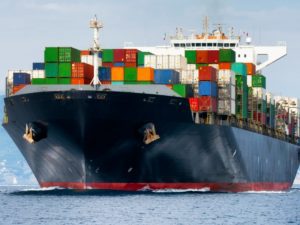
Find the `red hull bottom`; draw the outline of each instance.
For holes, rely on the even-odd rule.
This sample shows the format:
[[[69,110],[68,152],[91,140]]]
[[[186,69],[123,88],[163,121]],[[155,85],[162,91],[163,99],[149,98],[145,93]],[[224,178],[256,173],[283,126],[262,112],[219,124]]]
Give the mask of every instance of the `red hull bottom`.
[[[87,189],[104,190],[131,191],[150,190],[164,190],[168,189],[181,190],[205,190],[213,192],[235,192],[258,191],[285,191],[289,190],[292,184],[287,182],[277,183],[265,183],[261,182],[255,183],[98,183],[62,182],[43,182],[39,184],[43,188],[53,187],[57,187],[70,189],[89,190]]]

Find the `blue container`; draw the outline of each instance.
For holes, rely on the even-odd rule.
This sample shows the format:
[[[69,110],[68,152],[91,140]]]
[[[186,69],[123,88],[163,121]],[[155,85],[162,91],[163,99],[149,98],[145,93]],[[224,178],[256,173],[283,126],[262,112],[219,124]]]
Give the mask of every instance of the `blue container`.
[[[202,96],[208,96],[217,97],[217,84],[215,82],[205,81],[200,81],[199,84],[199,95]]]
[[[121,62],[117,62],[113,63],[113,66],[116,67],[124,67],[125,65],[125,63]]]
[[[107,67],[99,67],[98,70],[98,76],[100,80],[106,81],[110,81],[111,79],[111,68]]]
[[[102,52],[98,52],[98,58],[102,58]]]
[[[38,62],[34,62],[32,67],[34,71],[35,70],[44,70],[45,68],[45,64],[43,63]]]
[[[154,74],[154,83],[157,84],[178,84],[179,82],[179,72],[176,71],[171,69],[155,69]]]
[[[23,73],[19,72],[17,73],[13,73],[13,85],[16,86],[16,85],[29,84],[31,83],[30,74],[26,73]]]
[[[246,64],[242,63],[232,63],[231,66],[231,70],[235,72],[236,75],[241,75],[246,76],[247,74],[247,69]]]

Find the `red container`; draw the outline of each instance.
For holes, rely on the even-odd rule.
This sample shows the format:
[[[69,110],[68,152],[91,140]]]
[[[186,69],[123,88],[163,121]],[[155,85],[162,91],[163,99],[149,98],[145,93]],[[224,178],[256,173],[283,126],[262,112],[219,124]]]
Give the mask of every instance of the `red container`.
[[[86,55],[91,55],[91,51],[87,50],[82,50],[80,53],[81,56]]]
[[[199,111],[208,112],[217,112],[217,101],[215,97],[206,96],[203,96],[199,97]]]
[[[216,82],[217,76],[217,71],[214,67],[208,66],[204,66],[200,67],[198,71],[199,77],[198,76],[199,81],[211,81]]]
[[[199,99],[197,98],[189,98],[189,102],[191,110],[191,111],[196,112],[200,111],[199,110]]]
[[[125,62],[125,67],[137,67],[136,61],[135,63],[131,63]]]
[[[111,85],[111,81],[105,81],[101,80],[101,82],[100,80],[101,84],[106,85]]]
[[[219,63],[219,70],[231,70],[231,63]]]
[[[209,52],[208,50],[208,55],[207,59],[208,61],[207,63],[211,64],[215,64],[219,63],[219,51],[217,50],[210,50]]]
[[[251,63],[246,63],[247,71],[247,75],[252,75],[256,74],[256,68],[255,64]]]
[[[114,52],[114,62],[125,62],[125,49],[115,49],[113,50]]]
[[[102,65],[102,67],[113,67],[113,63],[111,62],[103,62]]]
[[[77,85],[90,84],[91,80],[92,79],[82,78],[71,78],[71,84]]]
[[[207,64],[208,62],[208,51],[206,50],[197,50],[196,53],[196,63],[199,64]]]
[[[94,75],[94,67],[91,65],[84,63],[72,63],[72,77],[75,78],[83,78],[92,79]]]
[[[126,49],[125,52],[125,63],[135,63],[136,65],[137,60],[137,56],[138,50],[136,49]]]
[[[266,124],[266,114],[264,113],[257,112],[253,112],[253,120],[256,121],[257,121],[262,124]]]
[[[171,84],[166,84],[165,86],[169,87],[167,88],[173,89],[173,85]]]

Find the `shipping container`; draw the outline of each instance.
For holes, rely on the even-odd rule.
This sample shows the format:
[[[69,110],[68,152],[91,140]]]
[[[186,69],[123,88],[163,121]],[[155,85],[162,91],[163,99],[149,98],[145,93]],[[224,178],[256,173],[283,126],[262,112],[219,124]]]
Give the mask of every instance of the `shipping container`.
[[[87,78],[71,78],[71,84],[74,85],[81,85],[90,84],[91,82],[91,80]]]
[[[46,47],[44,53],[44,59],[45,63],[49,63],[58,62],[59,60],[59,48],[57,47]]]
[[[101,80],[101,84],[104,85],[111,85],[112,81],[111,83],[111,80],[107,81],[109,80]]]
[[[137,81],[137,68],[133,67],[125,67],[124,70],[124,80],[127,81]]]
[[[248,87],[252,87],[252,75],[247,75],[247,85]]]
[[[264,113],[257,112],[253,112],[253,120],[260,123],[261,124],[266,124],[266,114]]]
[[[210,50],[208,51],[208,55],[207,59],[208,59],[207,63],[212,64],[218,64],[219,62],[219,50]]]
[[[202,96],[208,96],[217,97],[217,84],[215,82],[205,81],[199,81],[199,95]]]
[[[208,50],[197,50],[196,53],[196,63],[199,64],[206,64],[210,63],[208,61]]]
[[[199,78],[199,74],[198,70],[194,69],[196,70],[182,70],[180,73],[180,83],[185,84],[197,84],[199,81],[198,76]]]
[[[94,67],[88,64],[84,63],[72,63],[72,77],[79,78],[84,78],[84,77],[89,79],[93,79],[94,73]]]
[[[138,51],[137,49],[125,49],[125,63],[135,63],[135,65],[137,61],[137,57]]]
[[[111,67],[109,68],[113,67],[113,63],[111,62],[103,62],[102,65],[102,67]]]
[[[246,65],[247,71],[247,75],[254,75],[256,72],[256,68],[255,64],[251,63],[245,63]]]
[[[266,80],[265,76],[264,76],[260,74],[255,74],[257,75],[253,75],[252,78],[252,86],[255,87],[260,87],[265,89],[266,87]]]
[[[81,58],[81,62],[84,63],[94,66],[94,56],[92,55],[82,55]],[[101,58],[98,58],[98,67],[103,65],[102,60]]]
[[[231,63],[219,63],[219,70],[231,70]]]
[[[71,84],[71,78],[58,78],[58,84],[61,84],[66,85]]]
[[[217,81],[217,77],[216,73],[217,75],[217,71],[214,67],[208,66],[204,66],[199,68],[199,81],[211,81],[215,82]]]
[[[30,74],[31,78],[32,76],[33,70],[8,70],[7,75],[7,81],[8,85],[14,86],[13,85],[13,79],[14,73],[25,73]]]
[[[247,76],[239,75],[235,75],[236,83],[236,87],[241,90],[248,91],[247,86]]]
[[[80,53],[81,56],[85,56],[92,55],[92,52],[89,50],[81,50]]]
[[[114,62],[113,65],[115,67],[125,67],[125,63],[123,62]]]
[[[199,102],[199,111],[204,112],[215,112],[213,113],[217,112],[217,99],[215,97],[207,96],[202,96],[198,98]]]
[[[236,104],[234,99],[218,99],[218,111],[217,109],[218,114],[223,115],[235,115],[236,111]]]
[[[112,81],[112,83],[110,84],[115,85],[124,85],[124,81]]]
[[[194,50],[186,50],[185,53],[185,58],[187,59],[187,63],[190,64],[196,64],[196,51]]]
[[[124,67],[112,67],[111,70],[111,80],[114,81],[124,81]]]
[[[151,53],[150,52],[146,52],[138,51],[138,58],[137,65],[140,66],[144,66],[144,57],[147,55],[151,55]]]
[[[175,84],[179,83],[179,72],[171,69],[156,69],[154,72],[154,82],[157,84]]]
[[[221,87],[218,87],[218,98],[221,99],[235,99],[236,95],[236,90],[235,85],[229,84]]]
[[[223,69],[221,69],[223,70],[219,70],[218,73],[217,80],[218,86],[224,86],[230,84],[234,85],[236,84],[235,73],[229,69],[230,70],[226,69],[227,70]]]
[[[58,76],[59,68],[59,64],[57,63],[45,63],[45,76],[48,77],[56,77]]]
[[[172,88],[175,92],[181,96],[181,97],[188,98],[193,96],[193,89],[191,85],[185,84],[174,84]]]
[[[105,63],[112,63],[114,60],[114,50],[112,49],[103,49],[102,54],[102,62]],[[107,67],[107,65],[104,66]]]
[[[135,63],[131,63],[125,62],[125,65],[123,66],[128,67],[137,67],[137,64]]]
[[[32,66],[32,69],[35,70],[44,70],[45,68],[45,63],[39,62],[34,62]]]
[[[53,77],[49,78],[47,78],[49,77],[45,78],[45,84],[50,85],[57,85],[58,83],[58,78]]]
[[[144,62],[146,67],[151,67],[155,69],[172,69],[179,70],[186,69],[187,64],[186,62],[186,58],[180,55],[146,55],[145,58]]]
[[[116,62],[114,63],[119,62],[124,63],[125,61],[125,49],[114,49],[113,51],[114,59],[113,57],[113,62]]]
[[[45,70],[33,70],[32,74],[32,78],[45,78]]]
[[[193,98],[189,98],[189,102],[191,111],[196,112],[200,111],[199,110],[199,98],[195,97],[191,97]]]
[[[197,70],[196,65],[197,64],[187,64],[186,69],[187,70]]]
[[[144,68],[139,67],[137,70],[137,81],[154,81],[154,69],[150,67],[142,67]]]
[[[81,61],[80,50],[70,47],[59,47],[59,62],[64,63],[79,62]]]
[[[33,86],[34,85],[41,85],[46,84],[46,79],[44,78],[32,78],[31,82]]]
[[[59,67],[58,76],[61,77],[71,77],[72,73],[72,64],[70,63],[59,63]]]
[[[231,66],[231,70],[235,72],[236,75],[241,75],[246,76],[247,74],[247,68],[245,64],[243,63],[232,63]]]
[[[235,59],[236,55],[234,50],[230,49],[220,49],[219,52],[219,62],[221,62],[234,63],[235,61]]]
[[[101,82],[104,81],[111,81],[111,68],[109,67],[99,67],[98,70],[98,76]]]
[[[208,66],[209,65],[204,63],[203,65],[203,63],[201,64],[197,63],[199,64],[196,64],[196,69],[198,69],[204,66]]]

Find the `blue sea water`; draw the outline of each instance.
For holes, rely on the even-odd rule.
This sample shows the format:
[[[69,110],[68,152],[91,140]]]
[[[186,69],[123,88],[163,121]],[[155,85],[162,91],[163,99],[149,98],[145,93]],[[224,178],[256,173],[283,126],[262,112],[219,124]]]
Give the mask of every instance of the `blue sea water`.
[[[288,192],[237,193],[233,194],[225,193],[210,193],[194,192],[182,193],[170,192],[164,193],[142,192],[137,193],[102,191],[90,191],[86,192],[66,190],[42,189],[30,187],[17,186],[2,186],[0,189],[0,200],[1,204],[0,215],[0,224],[52,224],[56,225],[81,224],[162,224],[166,225],[171,224],[236,224],[240,225],[253,224],[268,224],[272,225],[293,224],[300,224],[300,188],[295,187]]]

